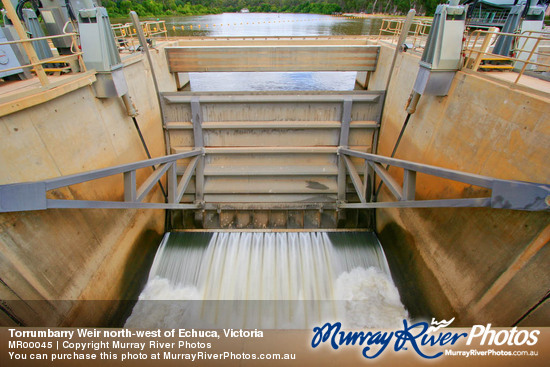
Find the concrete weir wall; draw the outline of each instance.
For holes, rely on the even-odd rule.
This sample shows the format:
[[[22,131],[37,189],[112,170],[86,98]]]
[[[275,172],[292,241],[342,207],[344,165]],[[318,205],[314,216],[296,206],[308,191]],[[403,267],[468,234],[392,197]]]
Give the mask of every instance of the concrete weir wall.
[[[451,209],[377,209],[377,230],[388,256],[394,277],[398,279],[403,300],[413,315],[446,319],[456,317],[455,326],[477,323],[510,326],[517,322],[522,326],[550,326],[550,300],[544,300],[550,281],[550,245],[550,213],[470,208]],[[550,183],[548,160],[550,141],[550,100],[537,92],[530,93],[527,88],[512,88],[480,73],[457,72],[447,97],[422,96],[416,113],[412,116],[396,154],[398,158],[499,178],[545,183]],[[382,121],[378,153],[389,157],[406,115],[404,107],[413,86],[420,56],[401,52],[390,84]],[[417,199],[457,198],[487,196],[483,189],[420,175],[417,182]],[[387,45],[382,45],[379,66],[370,81],[370,89],[383,89],[394,50]],[[404,173],[396,168],[389,171],[399,181]],[[383,190],[380,200],[392,200],[389,191]]]
[[[142,269],[151,261],[164,229],[164,210],[106,210],[98,209],[78,210],[54,209],[45,211],[6,213],[0,215],[0,325],[117,325],[120,300],[135,299],[143,274]],[[147,158],[131,118],[127,116],[121,98],[95,99],[92,87],[87,86],[42,104],[0,118],[0,184],[39,180],[132,162]],[[137,119],[152,155],[161,156],[165,154],[165,148],[160,114],[149,67],[141,53],[125,61],[124,72],[131,96],[139,111]],[[120,175],[49,192],[53,198],[67,198],[97,200],[123,200],[123,177]],[[168,72],[161,73],[160,83],[162,91],[175,91],[175,82]],[[161,50],[151,52],[158,71],[166,68],[165,53]],[[145,170],[138,171],[138,185],[152,172]],[[157,189],[152,194],[161,202],[162,196]]]

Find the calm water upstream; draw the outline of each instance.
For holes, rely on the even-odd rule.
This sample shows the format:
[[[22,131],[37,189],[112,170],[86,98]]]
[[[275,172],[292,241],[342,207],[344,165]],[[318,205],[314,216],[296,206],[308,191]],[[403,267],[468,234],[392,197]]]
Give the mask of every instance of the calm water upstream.
[[[243,13],[223,13],[225,14],[187,17],[168,17],[164,18],[170,36],[203,36],[212,37],[235,36],[268,36],[272,37],[305,36],[361,35],[378,34],[382,20],[378,18],[350,19],[325,15],[309,14]],[[246,73],[190,73],[191,91],[229,91],[294,90],[353,90],[355,81],[355,72],[294,72],[282,73],[278,72]]]

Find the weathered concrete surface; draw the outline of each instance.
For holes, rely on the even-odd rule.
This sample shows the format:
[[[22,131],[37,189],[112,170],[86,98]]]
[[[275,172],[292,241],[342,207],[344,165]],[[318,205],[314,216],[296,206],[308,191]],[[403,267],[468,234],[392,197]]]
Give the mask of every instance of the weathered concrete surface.
[[[549,213],[534,213],[504,210],[476,209],[384,209],[377,211],[377,229],[384,247],[397,258],[393,260],[393,275],[399,274],[402,294],[410,294],[414,289],[418,309],[414,310],[415,315],[447,320],[456,315],[458,324],[487,323],[502,326],[511,326],[543,298],[550,284]],[[513,88],[471,73],[458,72],[447,97],[422,96],[416,113],[412,116],[396,154],[398,158],[500,178],[549,183],[550,175],[547,158],[550,144],[550,99]],[[398,58],[390,86],[382,122],[378,153],[389,157],[406,115],[404,107],[415,81],[419,57],[403,52]],[[417,198],[427,199],[487,196],[483,189],[419,175],[417,185]],[[385,59],[394,52],[384,45],[380,55],[380,67],[372,77],[370,89],[379,89],[386,81]],[[550,314],[535,310],[532,317],[525,318],[525,323],[550,326]],[[402,172],[390,168],[390,173],[398,180],[402,180]],[[380,200],[391,200],[391,194],[383,189]],[[407,283],[406,277],[414,274],[415,281]]]
[[[0,214],[0,299],[4,300],[0,324],[49,325],[103,325],[121,323],[116,319],[119,300],[134,299],[145,266],[150,262],[164,230],[164,211],[158,210],[55,210]],[[121,99],[95,99],[92,87],[85,87],[40,105],[0,118],[0,184],[39,180],[146,159],[145,153],[131,118],[127,116]],[[148,65],[140,54],[125,65],[124,71],[131,96],[139,111],[137,119],[152,155],[159,156],[166,154],[158,104],[155,95]],[[68,198],[98,200],[121,200],[123,195],[123,177],[116,177],[80,184],[50,192],[51,198]],[[175,91],[175,83],[168,73],[159,72],[161,88],[165,91]],[[167,66],[163,52],[152,51],[158,71]],[[138,172],[138,185],[151,173],[148,169]],[[157,200],[163,200],[157,189],[152,195]],[[114,300],[106,302],[77,302],[85,300]]]

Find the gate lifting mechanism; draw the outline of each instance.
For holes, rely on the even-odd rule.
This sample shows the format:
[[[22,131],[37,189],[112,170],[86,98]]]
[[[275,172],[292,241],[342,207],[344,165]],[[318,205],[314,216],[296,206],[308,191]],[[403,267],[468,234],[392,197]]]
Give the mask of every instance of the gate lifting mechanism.
[[[389,208],[481,207],[533,211],[550,211],[550,185],[499,179],[367,153],[340,147],[334,152],[342,156],[360,201],[359,203],[338,202],[318,204],[343,209]],[[197,165],[198,160],[208,153],[208,148],[199,148],[191,151],[92,171],[35,182],[0,185],[0,212],[9,212],[39,210],[54,208],[97,208],[130,209],[142,208],[157,209],[222,209],[219,204],[200,201],[190,204],[180,203]],[[47,198],[47,191],[115,175],[124,174],[124,201],[61,200]],[[417,172],[492,190],[490,197],[428,200],[415,200],[416,176]],[[367,187],[373,187],[374,174],[378,175],[398,201],[372,202],[372,195],[367,195]],[[155,203],[143,201],[154,186],[166,173],[168,184],[168,203]],[[136,170],[157,165],[156,169],[137,189],[136,184]],[[383,164],[404,169],[402,186],[388,174]],[[355,157],[365,160],[363,181],[349,157]],[[191,159],[179,181],[176,172],[176,164],[179,159]],[[272,203],[278,208],[299,209],[310,203]],[[254,209],[267,203],[241,203],[244,209]]]

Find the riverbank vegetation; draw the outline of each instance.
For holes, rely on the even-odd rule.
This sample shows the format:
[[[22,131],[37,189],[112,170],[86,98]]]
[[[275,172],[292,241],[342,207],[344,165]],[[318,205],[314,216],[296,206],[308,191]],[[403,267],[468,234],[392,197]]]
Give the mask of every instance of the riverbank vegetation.
[[[134,10],[141,16],[165,16],[217,14],[224,12],[238,12],[245,8],[252,12],[273,12],[329,14],[344,12],[355,12],[397,14],[404,14],[411,8],[415,8],[419,14],[433,15],[436,7],[440,0],[311,0],[307,1],[299,0],[170,0],[103,0],[102,5],[106,7],[111,17],[127,17],[130,10]]]

